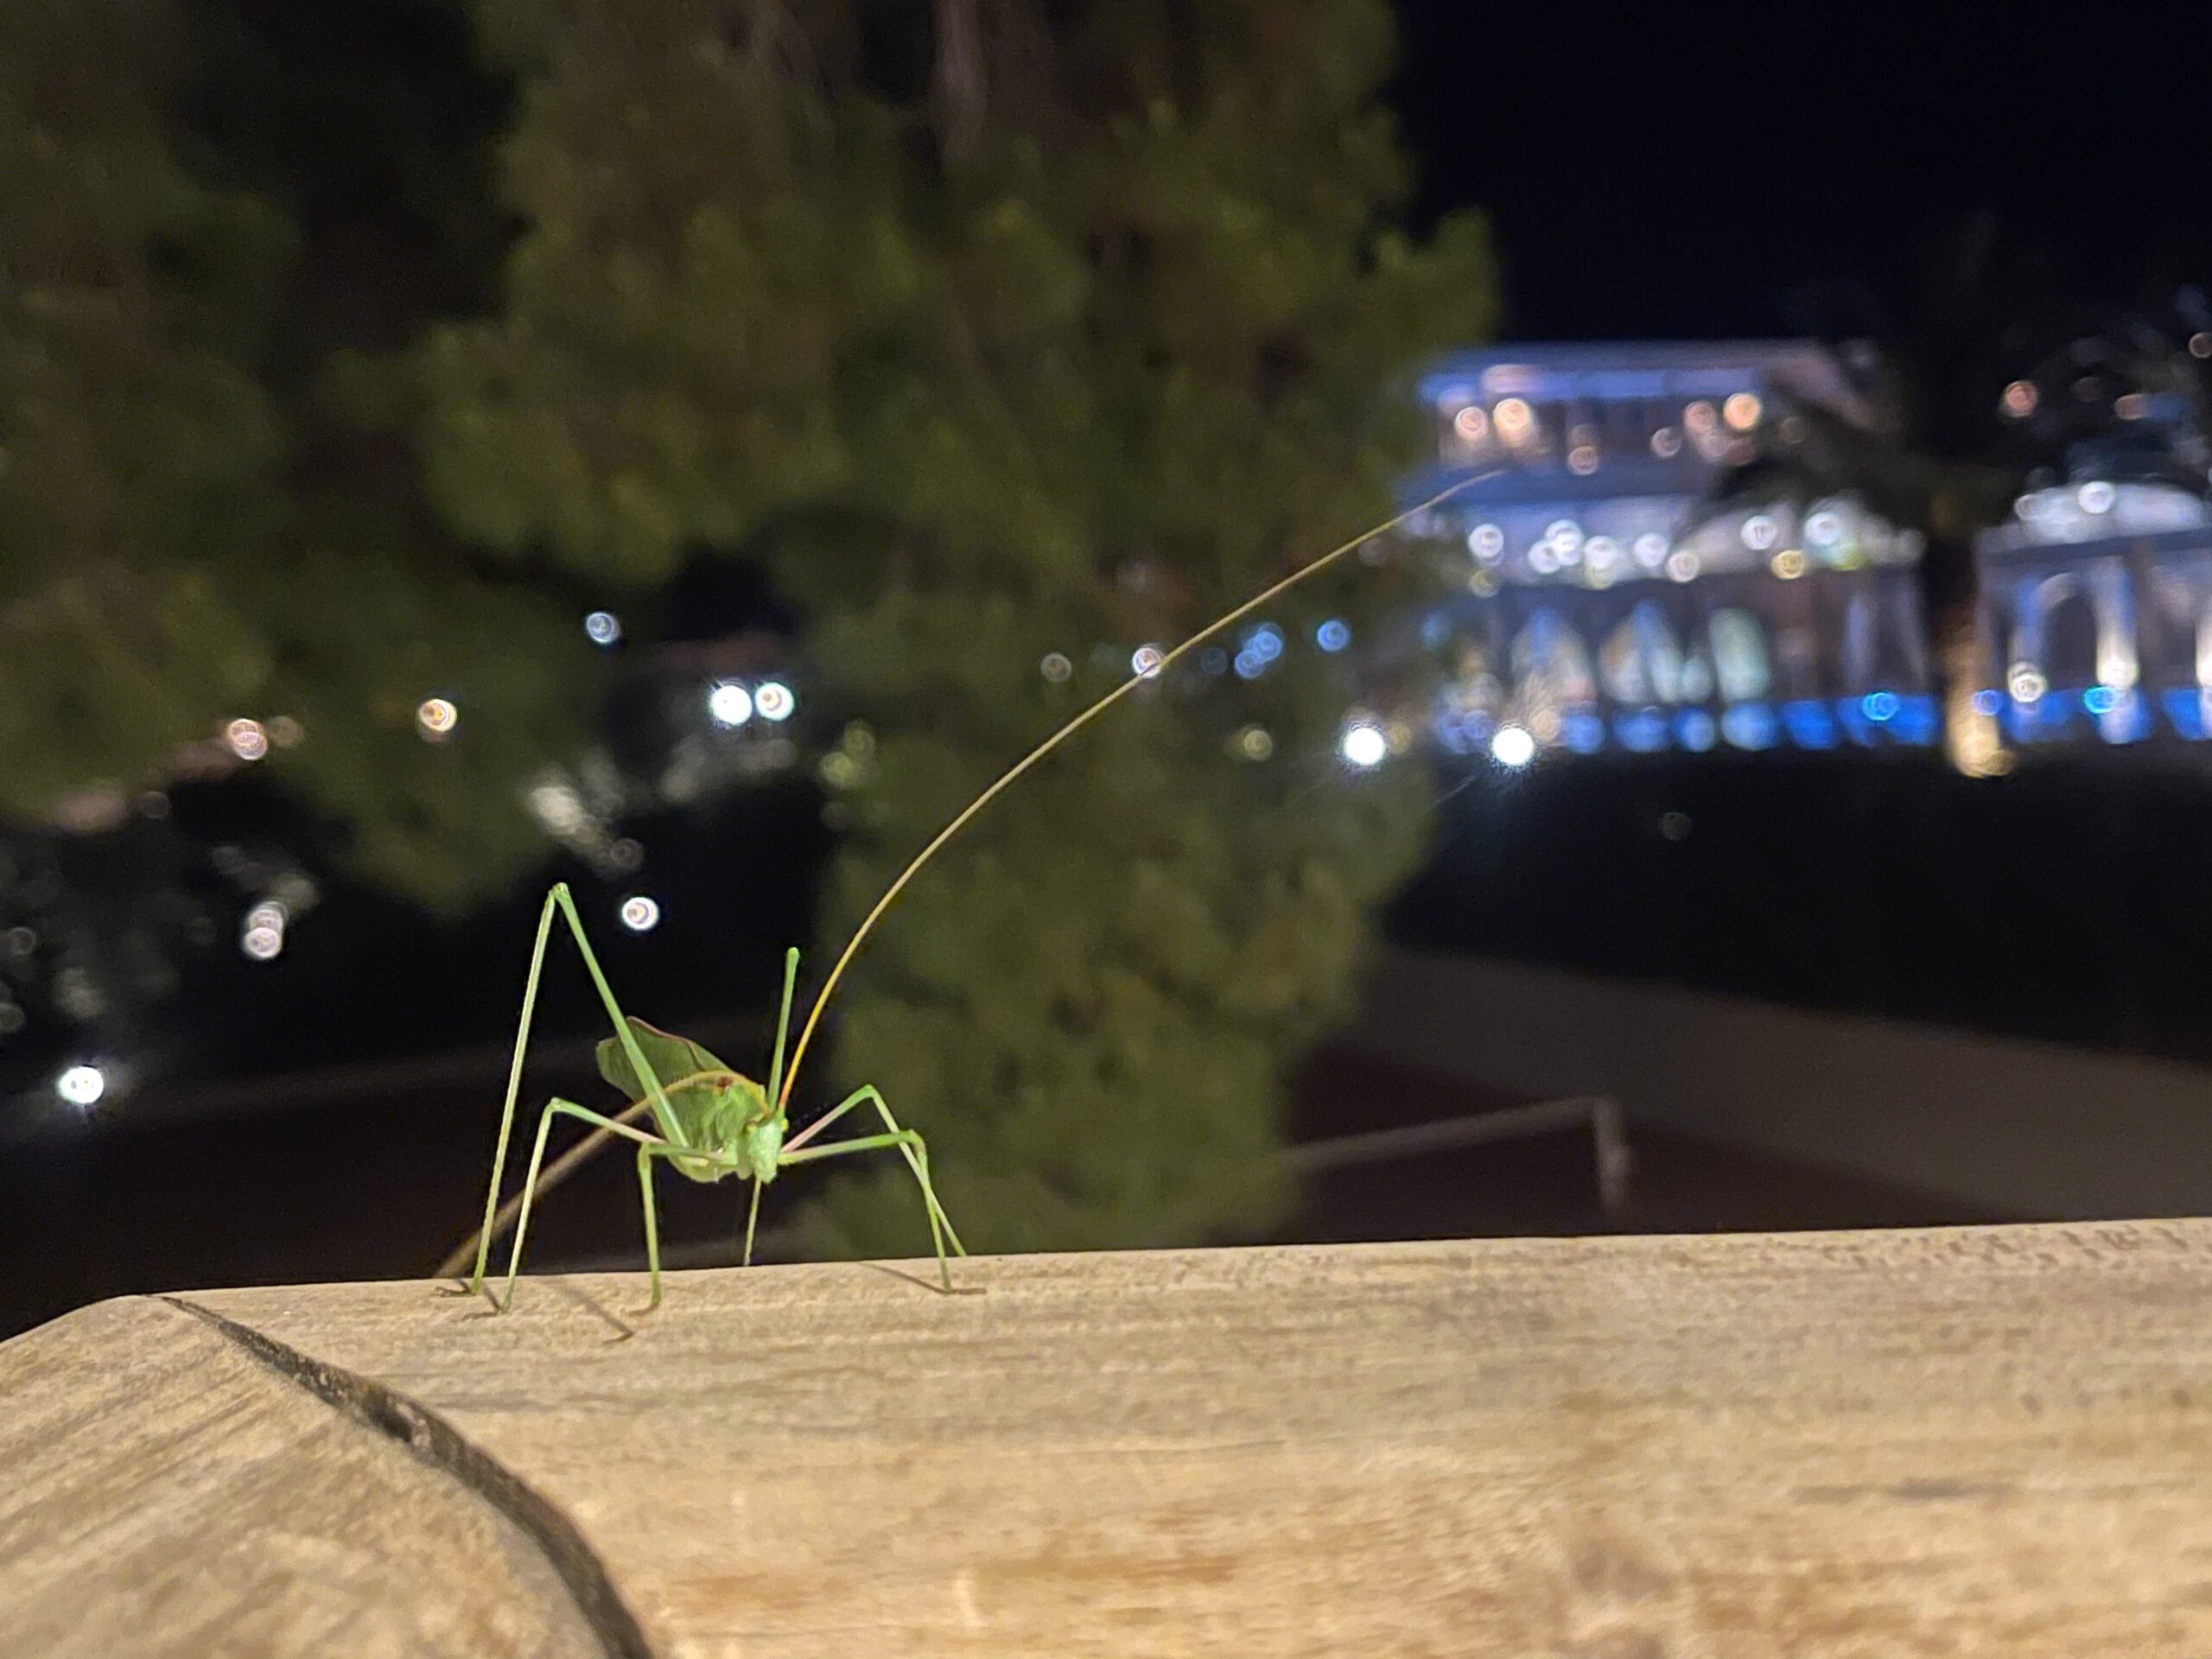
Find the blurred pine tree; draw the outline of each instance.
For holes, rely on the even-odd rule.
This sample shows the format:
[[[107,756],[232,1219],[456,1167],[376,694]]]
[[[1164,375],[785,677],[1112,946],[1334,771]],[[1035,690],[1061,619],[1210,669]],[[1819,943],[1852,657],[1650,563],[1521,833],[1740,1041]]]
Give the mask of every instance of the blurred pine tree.
[[[505,162],[510,206],[524,218],[497,320],[435,328],[403,398],[431,499],[459,536],[618,584],[654,585],[699,541],[757,556],[807,613],[811,671],[854,720],[836,772],[854,828],[835,869],[826,940],[838,941],[900,862],[1003,765],[1122,674],[1139,644],[1174,639],[1288,565],[1388,512],[1389,482],[1416,453],[1395,377],[1433,349],[1484,334],[1494,290],[1481,227],[1455,219],[1423,247],[1389,226],[1407,181],[1376,88],[1391,52],[1382,0],[893,6],[813,0],[485,0],[485,36],[524,86]],[[1344,694],[1300,612],[1282,615],[1291,656],[1255,682],[1173,677],[1043,768],[916,887],[848,982],[836,1070],[878,1084],[931,1135],[948,1205],[979,1248],[1144,1244],[1266,1220],[1280,1069],[1344,1010],[1372,906],[1408,870],[1424,833],[1423,785],[1407,770],[1348,783],[1335,774],[1332,741]],[[811,1212],[818,1246],[903,1249],[918,1238],[910,1179],[854,1175]],[[1371,604],[1389,571],[1329,589]]]
[[[546,844],[519,803],[525,775],[576,745],[594,656],[571,613],[503,569],[487,569],[435,521],[326,385],[333,355],[353,346],[401,345],[459,289],[442,253],[458,243],[487,270],[499,246],[440,227],[363,273],[364,221],[389,233],[393,219],[333,207],[346,191],[404,194],[410,169],[449,217],[467,193],[345,115],[373,68],[341,84],[257,37],[248,7],[181,9],[168,0],[29,0],[0,10],[0,813],[30,818],[89,810],[168,779],[187,746],[207,746],[238,717],[304,740],[270,746],[264,763],[348,828],[356,865],[435,906],[456,906],[498,889]],[[451,742],[424,743],[415,710],[439,695],[462,711]],[[455,71],[480,80],[460,17],[444,8]],[[321,126],[285,117],[315,106],[301,82],[310,73],[324,104]],[[403,54],[384,79],[435,82]]]

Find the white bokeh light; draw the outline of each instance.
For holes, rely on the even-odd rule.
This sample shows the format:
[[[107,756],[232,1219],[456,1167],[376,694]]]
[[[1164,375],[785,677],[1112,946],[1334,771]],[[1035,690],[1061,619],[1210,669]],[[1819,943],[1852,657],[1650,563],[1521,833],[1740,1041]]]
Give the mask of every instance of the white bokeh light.
[[[760,683],[753,694],[753,708],[761,717],[772,722],[780,722],[789,718],[796,709],[796,696],[790,688],[780,681],[770,680]]]
[[[106,1077],[100,1067],[92,1065],[80,1064],[68,1067],[59,1075],[54,1086],[56,1093],[65,1103],[80,1108],[88,1108],[97,1103],[106,1091]]]
[[[452,701],[441,697],[426,699],[417,707],[416,718],[420,733],[428,741],[440,741],[451,734],[457,725],[458,711]]]
[[[623,925],[632,932],[642,933],[652,931],[662,918],[660,906],[655,899],[645,894],[635,894],[625,899],[620,910],[620,918]]]
[[[709,714],[715,723],[724,728],[734,728],[742,725],[752,717],[755,708],[755,700],[744,686],[732,683],[720,683],[712,687],[708,696]]]
[[[1339,739],[1339,752],[1345,762],[1360,770],[1371,769],[1380,765],[1389,753],[1389,737],[1380,727],[1370,721],[1359,720],[1347,725]]]
[[[225,731],[226,741],[238,758],[251,762],[262,759],[269,750],[269,741],[265,730],[258,721],[249,718],[241,718],[230,721]]]
[[[1520,726],[1508,724],[1499,728],[1492,738],[1490,747],[1493,759],[1504,766],[1517,769],[1529,764],[1535,757],[1537,747],[1535,740],[1529,731]]]

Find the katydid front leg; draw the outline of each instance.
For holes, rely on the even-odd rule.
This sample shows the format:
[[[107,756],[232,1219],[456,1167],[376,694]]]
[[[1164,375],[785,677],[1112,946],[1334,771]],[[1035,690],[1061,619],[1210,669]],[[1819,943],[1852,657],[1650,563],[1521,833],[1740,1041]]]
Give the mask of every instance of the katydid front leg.
[[[804,1160],[791,1155],[800,1154],[807,1143],[849,1112],[864,1104],[874,1104],[893,1136],[908,1134],[894,1117],[880,1091],[873,1085],[863,1085],[835,1108],[791,1139],[779,1162]],[[897,1141],[909,1166],[922,1186],[933,1214],[933,1225],[941,1224],[950,1239],[954,1253],[964,1257],[967,1254],[949,1218],[936,1198],[925,1169],[925,1153],[918,1155],[914,1148],[921,1144],[918,1135],[912,1144]],[[894,1142],[870,1141],[871,1146]]]
[[[924,1196],[943,1288],[948,1294],[954,1290],[950,1276],[942,1213],[929,1178],[926,1147],[922,1136],[914,1130],[902,1130],[862,1137],[823,1147],[782,1154],[778,1160],[779,1168],[898,1145],[907,1152]]]

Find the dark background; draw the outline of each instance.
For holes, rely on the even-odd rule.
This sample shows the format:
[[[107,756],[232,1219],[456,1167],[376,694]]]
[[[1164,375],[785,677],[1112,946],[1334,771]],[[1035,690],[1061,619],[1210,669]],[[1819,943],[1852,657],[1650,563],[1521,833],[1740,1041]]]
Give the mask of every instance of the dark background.
[[[2205,181],[2212,153],[2212,17],[2109,8],[1990,28],[1970,9],[1405,6],[1395,101],[1421,167],[1418,214],[1474,205],[1491,215],[1508,299],[1505,339],[1744,338],[1792,331],[1802,285],[1855,276],[1890,296],[1904,292],[1925,235],[1981,207],[2062,254],[2080,287],[2119,296],[2211,273]],[[2212,976],[2212,862],[2201,856],[2212,791],[2194,756],[2083,754],[2031,760],[2011,779],[1967,784],[1929,757],[1605,758],[1509,780],[1450,777],[1435,857],[1391,914],[1397,939],[1824,1007],[2204,1058]],[[484,1116],[495,1100],[538,893],[556,875],[593,887],[588,873],[550,864],[506,904],[440,928],[396,901],[334,881],[273,975],[223,949],[132,1036],[174,1109],[159,1124],[79,1123],[17,1112],[0,1175],[0,1334],[99,1294],[185,1282],[423,1270],[464,1230],[479,1200]],[[666,919],[649,944],[602,934],[609,969],[649,1018],[721,1024],[741,1052],[768,1010],[777,948],[809,932],[811,882],[825,845],[810,791],[781,787],[629,831],[650,840]],[[1569,1139],[1326,1183],[1297,1230],[1307,1237],[1592,1227],[1586,1146]],[[1661,1145],[1650,1149],[1643,1225],[1678,1227],[1968,1219],[1929,1205]],[[347,3],[297,13],[291,36],[303,73],[372,103],[382,65],[445,54],[434,8]],[[1307,1135],[1483,1105],[1321,1056],[1300,1084],[1298,1128]],[[633,1245],[631,1178],[618,1160],[588,1177],[545,1235],[546,1261]],[[317,833],[251,787],[176,791],[175,818],[200,840]],[[742,582],[690,598],[702,635],[774,620]],[[494,83],[452,84],[423,118],[461,134],[498,119]],[[28,1038],[8,1050],[0,1085],[37,1098],[68,1044]],[[701,1239],[727,1230],[715,1193],[671,1193],[668,1236]],[[581,984],[548,987],[550,1039],[583,1034],[594,1019]],[[402,1101],[378,1094],[369,1063],[410,1058],[429,1070]],[[124,846],[99,852],[86,882],[118,884]],[[257,1077],[312,1073],[257,1099]]]
[[[1509,299],[1506,339],[1752,337],[1790,327],[1784,298],[1797,284],[1859,273],[1892,292],[1908,279],[1923,234],[1966,209],[1995,208],[2017,234],[2050,243],[2086,288],[2130,295],[2159,268],[2202,275],[2208,234],[2202,188],[2212,150],[2212,19],[2202,8],[2128,6],[1991,9],[1957,5],[1491,6],[1402,3],[1402,67],[1394,92],[1408,141],[1421,159],[1424,208],[1478,205],[1492,216]]]

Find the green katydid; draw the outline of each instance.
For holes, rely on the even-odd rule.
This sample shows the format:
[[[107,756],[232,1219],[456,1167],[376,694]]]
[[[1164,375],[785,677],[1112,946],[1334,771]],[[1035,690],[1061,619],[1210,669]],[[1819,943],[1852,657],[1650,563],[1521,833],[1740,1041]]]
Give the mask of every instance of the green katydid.
[[[827,1003],[861,944],[918,872],[995,798],[1093,718],[1208,639],[1360,547],[1491,474],[1471,475],[1313,559],[1158,657],[1062,725],[977,796],[906,865],[861,922],[816,996],[785,1066],[785,1047],[799,953],[789,950],[768,1079],[765,1088],[691,1042],[624,1014],[594,955],[566,884],[555,885],[544,901],[531,958],[481,1230],[440,1266],[440,1277],[457,1273],[473,1249],[475,1264],[466,1294],[482,1289],[492,1239],[511,1222],[516,1228],[500,1311],[511,1306],[534,1199],[614,1136],[636,1144],[652,1308],[661,1300],[658,1227],[652,1185],[655,1164],[666,1163],[690,1179],[710,1184],[733,1177],[753,1183],[742,1258],[749,1266],[762,1189],[785,1168],[850,1154],[896,1148],[920,1185],[944,1290],[952,1289],[947,1251],[966,1253],[934,1192],[924,1138],[899,1123],[876,1088],[864,1085],[795,1135],[789,1133],[787,1107],[792,1087]],[[615,1033],[597,1046],[598,1070],[630,1103],[611,1116],[557,1097],[543,1108],[523,1192],[502,1210],[499,1198],[539,981],[556,915],[567,922]],[[882,1131],[814,1147],[806,1144],[847,1115],[871,1106],[883,1123]],[[593,1132],[548,1169],[543,1160],[551,1125],[561,1116],[594,1125]],[[650,1113],[652,1130],[638,1125]]]

